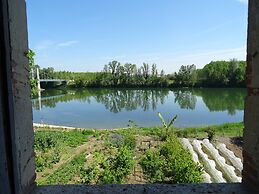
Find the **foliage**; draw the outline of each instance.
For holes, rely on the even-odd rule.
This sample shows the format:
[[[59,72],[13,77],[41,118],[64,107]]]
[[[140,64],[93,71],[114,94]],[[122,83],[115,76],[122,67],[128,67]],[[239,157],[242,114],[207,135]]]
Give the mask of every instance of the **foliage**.
[[[66,184],[70,182],[68,181],[72,181],[72,179],[76,176],[80,176],[81,170],[84,166],[85,160],[85,153],[83,153],[78,155],[68,163],[63,164],[63,165],[51,174],[43,181],[39,181],[38,184],[42,185],[51,184]]]
[[[59,147],[55,148],[52,149],[47,152],[43,152],[35,151],[36,153],[36,157],[35,161],[36,165],[36,170],[37,172],[41,172],[45,169],[48,168],[52,168],[53,164],[55,164],[59,162],[61,157],[61,151]]]
[[[55,75],[54,77],[54,68],[52,67],[47,67],[49,68],[44,68],[40,69],[40,73],[39,71],[40,75],[40,78],[43,79],[54,79]]]
[[[159,151],[154,150],[156,151],[147,150],[147,151],[144,157],[142,158],[141,163],[140,163],[147,177],[146,178],[152,183],[160,183],[165,182],[166,178],[164,171],[164,167],[166,166],[166,159],[162,158]]]
[[[134,135],[130,132],[123,131],[125,132],[121,133],[113,133],[109,135],[109,140],[111,145],[117,148],[125,146],[128,147],[128,148],[133,150],[136,146],[136,139]]]
[[[34,145],[36,154],[36,171],[40,172],[47,168],[52,168],[53,164],[55,164],[59,162],[62,155],[68,147],[71,148],[76,147],[82,144],[87,141],[87,138],[89,134],[83,133],[85,132],[73,131],[66,132],[54,131],[36,131],[35,134],[35,141]]]
[[[141,165],[143,169],[147,179],[152,183],[160,183],[164,182],[169,183],[194,183],[201,182],[202,178],[201,179],[202,170],[200,166],[193,162],[192,158],[190,153],[184,149],[182,145],[177,138],[173,134],[165,141],[167,142],[163,143],[158,151],[153,151],[149,150],[146,154],[141,161]]]
[[[71,147],[76,147],[82,144],[87,141],[87,138],[89,134],[83,131],[82,132],[75,130],[71,131],[64,132],[60,131],[36,131],[35,134],[35,149],[38,150],[43,150],[48,149],[54,147],[58,144],[61,143],[64,145]]]
[[[177,114],[174,118],[173,116],[173,120],[172,118],[171,121],[167,123],[166,122],[161,114],[161,113],[158,112],[158,116],[160,119],[162,123],[164,128],[166,129],[166,133],[168,136],[168,131],[172,125],[173,125],[177,118]]]
[[[121,148],[120,146],[118,153],[114,159],[111,158],[111,159],[105,162],[108,162],[109,166],[105,166],[103,174],[98,178],[100,178],[100,182],[105,184],[110,183],[122,183],[124,178],[128,175],[129,175],[133,168],[134,162],[133,158],[133,154],[131,150],[126,146],[122,146]]]
[[[163,87],[168,86],[168,82],[164,75],[164,71],[162,70],[160,75],[158,75],[157,65],[155,64],[152,65],[152,72],[150,72],[150,66],[148,63],[144,63],[139,69],[135,64],[128,63],[122,64],[117,61],[112,61],[105,65],[102,72],[83,72],[85,73],[62,71],[55,71],[52,67],[40,69],[40,77],[46,79],[54,79],[52,78],[69,80],[72,87],[80,88],[85,87],[119,87],[123,86],[134,87],[139,87],[143,86],[150,87]]]
[[[26,56],[29,60],[29,77],[30,81],[31,93],[33,96],[37,94],[38,89],[37,88],[37,81],[38,80],[34,79],[33,75],[33,71],[35,71],[36,67],[34,59],[35,55],[35,54],[30,48]]]
[[[204,131],[208,134],[208,138],[210,142],[211,141],[214,140],[215,134],[215,129],[209,127]]]
[[[58,163],[61,157],[72,151],[74,147],[79,146],[86,141],[89,136],[99,137],[102,133],[102,138],[108,138],[110,144],[100,150],[95,152],[93,157],[86,161],[86,153],[78,155],[68,162],[63,164],[56,170],[52,173],[36,181],[39,184],[62,184],[75,183],[92,184],[125,183],[127,177],[132,171],[135,164],[135,160],[139,161],[147,180],[151,183],[193,183],[201,181],[201,168],[196,164],[192,160],[190,153],[185,150],[175,135],[187,137],[206,137],[208,127],[201,127],[181,129],[174,128],[175,133],[170,133],[161,145],[146,151],[145,155],[139,158],[134,156],[134,152],[136,144],[135,136],[151,136],[155,138],[160,137],[164,134],[164,127],[158,127],[138,128],[134,127],[107,132],[101,132],[92,130],[76,131],[35,131],[35,145],[37,172],[45,172],[44,169],[48,168],[52,168],[53,164]],[[209,126],[210,130],[215,131],[215,135],[228,136],[237,136],[241,133],[244,126],[243,123],[230,123],[216,126]]]
[[[238,61],[235,59],[233,59],[229,61],[213,61],[206,65],[203,69],[204,81],[203,79],[202,85],[207,86],[213,87],[224,86],[245,86],[245,69],[246,63],[243,61]]]
[[[244,125],[243,123],[224,123],[226,124],[217,125],[213,125],[209,126],[210,129],[215,132],[214,135],[215,136],[222,136],[233,137],[242,136]],[[207,126],[202,126],[204,127],[196,127],[180,129],[175,129],[175,134],[179,137],[183,137],[202,138],[206,138],[208,137],[208,133],[206,132],[208,128]]]
[[[192,87],[196,84],[197,80],[197,75],[196,66],[194,65],[190,65],[184,66],[182,65],[178,73],[175,73],[175,85],[179,86],[188,87]]]
[[[86,184],[92,183],[111,184],[115,184],[122,183],[124,179],[127,175],[129,175],[132,170],[134,165],[133,154],[132,150],[127,146],[121,146],[119,149],[117,154],[113,157],[112,156],[107,158],[101,153],[96,153],[94,159],[93,165],[84,169],[82,169],[80,178],[82,183],[88,183]]]
[[[128,63],[123,64],[118,61],[112,61],[105,65],[102,72],[79,72],[59,71],[55,71],[53,67],[44,68],[40,69],[40,77],[44,79],[64,79],[68,81],[69,86],[76,88],[91,87],[202,87],[245,87],[245,74],[246,62],[235,59],[231,59],[230,61],[212,61],[201,69],[196,69],[196,65],[182,65],[177,73],[166,74],[162,68],[160,75],[156,64],[143,63],[139,68],[136,64]],[[34,65],[34,59],[35,53],[30,49],[27,55],[30,62],[30,72],[38,65]],[[32,79],[31,84],[32,92],[36,92],[36,83],[34,79]]]

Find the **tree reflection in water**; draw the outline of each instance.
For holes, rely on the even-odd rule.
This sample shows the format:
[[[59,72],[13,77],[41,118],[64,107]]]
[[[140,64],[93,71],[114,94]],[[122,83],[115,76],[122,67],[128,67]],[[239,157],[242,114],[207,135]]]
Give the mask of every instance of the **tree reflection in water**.
[[[184,89],[180,90],[181,89],[173,91],[175,97],[174,102],[180,104],[178,105],[182,108],[180,109],[189,109],[194,110],[196,106],[197,99],[195,95],[193,95],[193,91],[191,90]]]
[[[210,112],[217,111],[227,111],[229,115],[234,115],[237,110],[244,110],[244,104],[243,104],[246,93],[245,89],[211,89],[139,89],[95,89],[73,90],[49,90],[42,92],[41,99],[42,107],[46,107],[55,108],[58,102],[68,102],[74,100],[90,104],[93,100],[104,105],[107,110],[114,113],[118,113],[124,110],[128,111],[132,111],[140,108],[144,111],[153,110],[154,112],[159,104],[164,104],[171,91],[174,96],[173,102],[178,104],[181,109],[187,109],[194,110],[196,107],[198,97],[200,97]],[[39,110],[41,108],[38,98],[32,100],[33,109]],[[171,98],[167,99],[171,101]]]

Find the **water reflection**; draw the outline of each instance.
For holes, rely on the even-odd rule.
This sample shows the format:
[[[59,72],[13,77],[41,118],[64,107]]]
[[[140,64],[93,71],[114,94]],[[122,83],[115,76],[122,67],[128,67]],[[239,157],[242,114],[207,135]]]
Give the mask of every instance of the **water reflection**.
[[[191,109],[191,110],[195,109],[197,100],[196,96],[193,94],[193,90],[176,90],[174,91],[173,91],[175,99],[174,100],[175,103],[178,103],[182,110],[183,109]]]
[[[243,110],[244,108],[245,89],[171,89],[173,90],[165,89],[145,89],[141,90],[127,89],[88,89],[84,90],[47,90],[41,93],[38,98],[32,99],[32,105],[35,110],[40,110],[45,107],[55,108],[59,102],[67,103],[70,101],[75,100],[86,103],[91,104],[93,101],[104,105],[105,109],[106,109],[113,113],[118,113],[124,111],[132,111],[140,108],[141,110],[146,111],[151,110],[155,111],[158,105],[163,105],[166,101],[170,101],[170,103],[174,103],[179,105],[181,109],[193,110],[196,109],[197,98],[200,98],[210,112],[216,112],[227,111],[229,115],[235,115],[236,111]]]
[[[111,112],[116,113],[123,111],[121,110],[131,111],[135,110],[140,107],[141,107],[143,111],[148,111],[149,109],[156,110],[157,103],[164,104],[165,98],[169,94],[169,90],[128,90],[106,89],[89,89],[85,90],[74,90],[76,91],[68,90],[50,90],[42,92],[42,95],[37,98],[32,99],[32,104],[34,109],[39,110],[43,107],[40,106],[46,107],[55,108],[57,103],[62,102],[68,102],[74,100],[78,100],[86,103],[91,104],[92,99],[99,103],[104,104],[105,108]]]
[[[246,94],[246,90],[244,89],[197,89],[193,90],[193,95],[202,97],[203,102],[205,103],[208,109],[212,112],[226,111],[231,115],[235,115],[236,111],[243,110],[244,108],[244,101]]]

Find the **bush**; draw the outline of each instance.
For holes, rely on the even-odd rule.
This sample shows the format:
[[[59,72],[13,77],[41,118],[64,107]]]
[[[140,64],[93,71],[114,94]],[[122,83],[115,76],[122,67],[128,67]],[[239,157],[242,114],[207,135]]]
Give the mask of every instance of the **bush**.
[[[124,178],[128,175],[129,175],[132,169],[134,164],[133,155],[132,151],[126,146],[124,146],[119,149],[118,153],[115,158],[112,158],[106,161],[109,164],[104,166],[106,167],[105,168],[103,173],[100,177],[100,183],[106,184],[109,183],[122,183]]]
[[[148,180],[152,183],[160,182],[161,183],[165,181],[165,175],[163,171],[164,165],[165,167],[166,160],[162,159],[160,155],[159,151],[152,151],[148,150],[146,153],[146,154],[142,160],[141,159],[141,163],[140,163],[144,171],[147,176]]]
[[[35,143],[34,145],[36,150],[42,151],[45,152],[49,149],[56,147],[57,143],[57,141],[56,137],[52,135],[53,134],[47,132],[41,133],[43,132],[38,132],[36,133],[35,134]]]
[[[118,152],[114,158],[111,157],[107,158],[102,154],[99,153],[95,155],[93,165],[85,169],[82,169],[81,176],[81,182],[89,184],[89,183],[114,184],[122,183],[124,179],[127,175],[129,175],[132,170],[134,165],[133,154],[131,150],[126,146],[123,146],[119,148]]]
[[[119,148],[123,146],[127,146],[129,149],[133,150],[136,146],[136,139],[134,135],[130,133],[125,133],[121,134],[113,133],[115,134],[111,134],[109,140],[110,138],[110,141],[111,145],[112,145],[117,148]]]
[[[46,168],[52,168],[53,164],[55,164],[59,162],[61,157],[61,153],[59,149],[57,148],[54,149],[48,152],[47,153],[43,152],[36,151],[36,156],[35,160],[36,166],[36,170],[37,172],[41,172]]]
[[[189,131],[187,130],[180,130],[175,132],[177,136],[177,137],[181,137],[185,138],[189,137]]]
[[[164,182],[169,183],[196,183],[202,181],[201,175],[202,171],[201,167],[196,164],[192,159],[191,154],[185,150],[179,141],[176,137],[172,135],[167,139],[165,143],[163,143],[158,151],[148,151],[141,161],[141,165],[148,180],[152,183],[160,183]]]
[[[215,136],[215,129],[211,128],[208,128],[204,131],[207,133],[209,141],[213,141]]]

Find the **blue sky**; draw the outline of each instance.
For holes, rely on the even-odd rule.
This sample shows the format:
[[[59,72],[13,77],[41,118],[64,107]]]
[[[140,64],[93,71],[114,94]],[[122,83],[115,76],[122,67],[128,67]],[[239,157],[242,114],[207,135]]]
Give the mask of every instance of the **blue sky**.
[[[123,62],[130,62],[140,65],[144,62],[152,63],[156,63],[159,69],[164,69],[167,74],[178,70],[181,65],[195,64],[199,69],[212,60],[228,60],[231,58],[245,59],[246,50],[247,22],[247,0],[72,0],[27,0],[28,30],[29,28],[29,45],[36,53],[36,63],[42,67],[52,66],[57,70],[82,71],[98,71],[102,70],[103,66],[112,60],[117,60]]]

